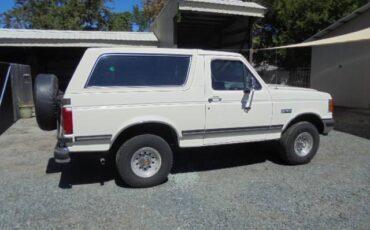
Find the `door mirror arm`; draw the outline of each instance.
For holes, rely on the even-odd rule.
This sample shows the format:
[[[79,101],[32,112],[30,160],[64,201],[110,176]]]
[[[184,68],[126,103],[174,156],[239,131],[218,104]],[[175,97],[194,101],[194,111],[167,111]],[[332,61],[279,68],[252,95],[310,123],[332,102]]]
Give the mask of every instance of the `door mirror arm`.
[[[252,88],[246,88],[245,90],[244,88],[244,93],[247,94],[248,94],[248,99],[245,105],[244,110],[248,112],[252,107],[252,104],[255,90]]]
[[[251,88],[245,88],[244,91],[245,94],[250,94],[253,89]]]

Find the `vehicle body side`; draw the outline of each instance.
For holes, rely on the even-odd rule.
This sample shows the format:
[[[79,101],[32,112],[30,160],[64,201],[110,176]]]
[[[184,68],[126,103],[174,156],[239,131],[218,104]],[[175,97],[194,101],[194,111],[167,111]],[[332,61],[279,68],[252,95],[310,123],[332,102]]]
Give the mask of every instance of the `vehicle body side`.
[[[330,95],[316,91],[267,85],[245,59],[240,54],[194,50],[168,49],[113,49],[108,48],[104,49],[90,49],[86,51],[74,74],[64,95],[64,100],[69,101],[62,106],[73,108],[73,135],[66,135],[61,131],[59,137],[70,140],[67,146],[71,152],[108,151],[124,132],[130,128],[146,124],[154,124],[163,125],[172,129],[179,147],[194,147],[223,144],[270,140],[279,139],[284,129],[296,118],[302,115],[316,116],[319,120],[332,118],[332,114],[328,112],[328,102]],[[178,86],[156,87],[86,87],[87,82],[97,62],[102,55],[116,55],[119,54],[181,55],[187,55],[191,57],[187,79],[184,85]],[[262,86],[260,90],[256,90],[251,111],[246,111],[243,107],[243,98],[246,94],[242,91],[229,91],[217,92],[212,89],[209,64],[212,59],[238,60],[244,63]],[[219,103],[211,103],[209,99],[215,96],[220,96],[224,99]]]

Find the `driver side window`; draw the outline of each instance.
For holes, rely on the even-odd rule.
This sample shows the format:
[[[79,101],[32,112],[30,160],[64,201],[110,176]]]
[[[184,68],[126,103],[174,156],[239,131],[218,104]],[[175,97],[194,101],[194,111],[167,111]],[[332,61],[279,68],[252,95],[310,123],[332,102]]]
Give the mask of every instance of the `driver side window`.
[[[243,63],[239,61],[225,60],[213,60],[211,63],[212,87],[215,90],[244,90],[246,87],[251,88],[260,89],[261,87],[247,67]]]

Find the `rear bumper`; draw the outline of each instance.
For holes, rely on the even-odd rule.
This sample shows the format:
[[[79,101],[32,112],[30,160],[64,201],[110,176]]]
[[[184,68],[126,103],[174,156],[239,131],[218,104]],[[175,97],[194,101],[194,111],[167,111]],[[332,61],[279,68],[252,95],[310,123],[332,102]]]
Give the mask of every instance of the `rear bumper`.
[[[323,119],[324,128],[323,133],[325,135],[326,135],[334,129],[335,120],[333,119]]]
[[[54,153],[54,158],[56,163],[69,163],[71,159],[70,158],[70,152],[67,146],[67,144],[69,140],[61,138],[59,138],[58,141],[57,145],[55,146]]]

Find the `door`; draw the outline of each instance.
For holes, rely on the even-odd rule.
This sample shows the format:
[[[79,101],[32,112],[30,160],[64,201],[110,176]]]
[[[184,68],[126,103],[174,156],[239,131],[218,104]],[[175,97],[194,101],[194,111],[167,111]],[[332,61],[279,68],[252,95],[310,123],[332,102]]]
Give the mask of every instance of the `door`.
[[[272,103],[268,90],[261,80],[252,74],[246,61],[237,57],[227,57],[223,58],[210,56],[206,58],[206,95],[208,99],[206,110],[206,116],[205,145],[212,145],[265,140],[266,133],[270,131],[270,126],[272,114]],[[253,89],[254,93],[248,92],[243,92],[245,88]],[[247,109],[250,98],[253,97],[251,103],[251,107]]]

